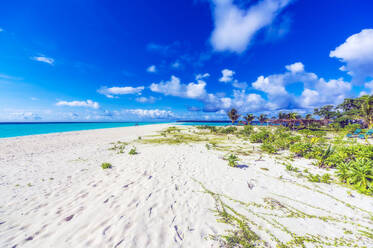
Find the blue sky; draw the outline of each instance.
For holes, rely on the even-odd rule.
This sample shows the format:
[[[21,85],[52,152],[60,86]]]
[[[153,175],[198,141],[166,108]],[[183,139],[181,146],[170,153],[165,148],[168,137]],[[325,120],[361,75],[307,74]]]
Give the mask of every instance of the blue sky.
[[[369,0],[312,0],[254,0],[248,1],[214,0],[155,1],[149,0],[124,1],[27,1],[4,1],[0,10],[0,121],[120,121],[194,119],[226,119],[226,111],[234,107],[242,113],[267,113],[274,116],[278,111],[294,110],[302,113],[312,112],[313,108],[326,104],[339,104],[344,98],[373,93],[373,2]]]

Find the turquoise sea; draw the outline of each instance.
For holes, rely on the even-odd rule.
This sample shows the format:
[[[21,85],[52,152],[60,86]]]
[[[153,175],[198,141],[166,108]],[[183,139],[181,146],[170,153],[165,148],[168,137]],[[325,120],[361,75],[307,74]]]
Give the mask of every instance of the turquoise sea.
[[[11,137],[31,135],[52,133],[74,131],[100,129],[108,128],[125,127],[139,125],[144,125],[166,123],[164,122],[69,122],[49,123],[43,122],[45,123],[0,123],[0,138],[4,138]]]
[[[85,130],[100,129],[121,127],[125,127],[139,125],[147,125],[154,124],[171,123],[169,122],[40,122],[36,123],[0,123],[0,138],[4,138],[22,136],[31,135],[52,133]],[[223,123],[217,122],[180,122],[174,124],[181,125],[191,125],[195,126],[199,125],[216,126],[226,126],[232,124],[229,122]],[[260,123],[253,122],[252,125],[260,125]]]

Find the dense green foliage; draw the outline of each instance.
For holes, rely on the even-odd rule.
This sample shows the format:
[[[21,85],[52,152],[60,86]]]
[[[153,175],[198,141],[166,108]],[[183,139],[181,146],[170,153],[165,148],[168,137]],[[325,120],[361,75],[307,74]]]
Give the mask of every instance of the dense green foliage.
[[[292,132],[285,128],[278,128],[272,129],[263,127],[256,131],[252,130],[248,131],[241,131],[241,133],[246,133],[252,143],[261,143],[260,149],[266,153],[273,154],[283,150],[288,150],[296,157],[302,157],[315,160],[315,165],[324,168],[335,168],[337,177],[341,182],[352,186],[362,193],[373,194],[373,146],[371,145],[349,142],[342,142],[339,140],[334,141],[326,138],[326,132],[322,131],[314,131],[306,129],[296,132]],[[330,182],[330,177],[324,176],[308,174],[308,180],[315,182]],[[345,126],[345,131],[354,130],[357,124]],[[288,169],[291,170],[290,166]]]

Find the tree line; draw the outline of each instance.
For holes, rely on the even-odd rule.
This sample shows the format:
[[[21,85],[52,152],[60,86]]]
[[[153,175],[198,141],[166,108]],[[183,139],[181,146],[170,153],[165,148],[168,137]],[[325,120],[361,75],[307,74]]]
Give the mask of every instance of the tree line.
[[[327,105],[314,109],[313,114],[306,114],[303,118],[299,113],[295,112],[287,112],[289,113],[279,112],[276,118],[276,116],[269,118],[267,114],[260,114],[259,116],[255,116],[252,114],[247,114],[242,116],[245,121],[249,124],[256,119],[262,124],[271,120],[314,120],[314,116],[318,116],[320,120],[325,120],[324,124],[331,122],[336,126],[340,127],[344,127],[355,122],[360,122],[364,126],[369,127],[373,126],[373,96],[366,95],[356,98],[347,98],[340,104],[335,106],[333,105]],[[232,123],[233,124],[240,119],[241,116],[237,110],[233,108],[228,112],[228,116]]]

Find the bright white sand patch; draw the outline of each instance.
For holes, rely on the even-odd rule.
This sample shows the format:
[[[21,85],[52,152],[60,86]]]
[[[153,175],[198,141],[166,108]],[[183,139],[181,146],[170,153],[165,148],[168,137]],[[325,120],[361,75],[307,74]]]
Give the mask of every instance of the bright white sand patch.
[[[283,241],[290,240],[289,234],[274,227],[262,217],[266,214],[288,228],[292,232],[302,235],[306,233],[331,237],[349,236],[344,231],[359,229],[352,221],[373,229],[372,221],[364,210],[373,212],[373,198],[353,192],[354,197],[349,196],[348,189],[337,185],[313,184],[284,170],[284,166],[265,156],[263,161],[255,161],[256,156],[242,157],[242,164],[249,166],[242,169],[228,167],[227,162],[221,159],[223,153],[208,149],[202,144],[164,145],[136,144],[127,146],[121,155],[109,149],[112,142],[137,140],[138,136],[149,135],[169,125],[152,125],[32,136],[0,140],[0,247],[95,247],[219,247],[219,243],[208,239],[209,234],[222,234],[230,226],[216,222],[216,218],[210,209],[215,209],[215,200],[208,194],[202,192],[201,182],[207,189],[244,202],[268,203],[274,209],[264,209],[253,206],[247,207],[222,197],[223,201],[239,211],[263,228],[252,227],[270,246],[274,244],[266,229]],[[336,219],[348,218],[346,223],[329,221],[325,222],[317,218],[293,218],[276,217],[289,210],[283,206],[290,206],[309,215],[330,216]],[[295,162],[299,168],[312,168],[308,160],[300,160]],[[360,243],[373,248],[373,240],[362,237]],[[100,166],[103,161],[113,164],[113,169],[103,170]],[[135,145],[139,154],[131,156],[127,153]],[[348,207],[345,203],[349,203],[362,209]]]

